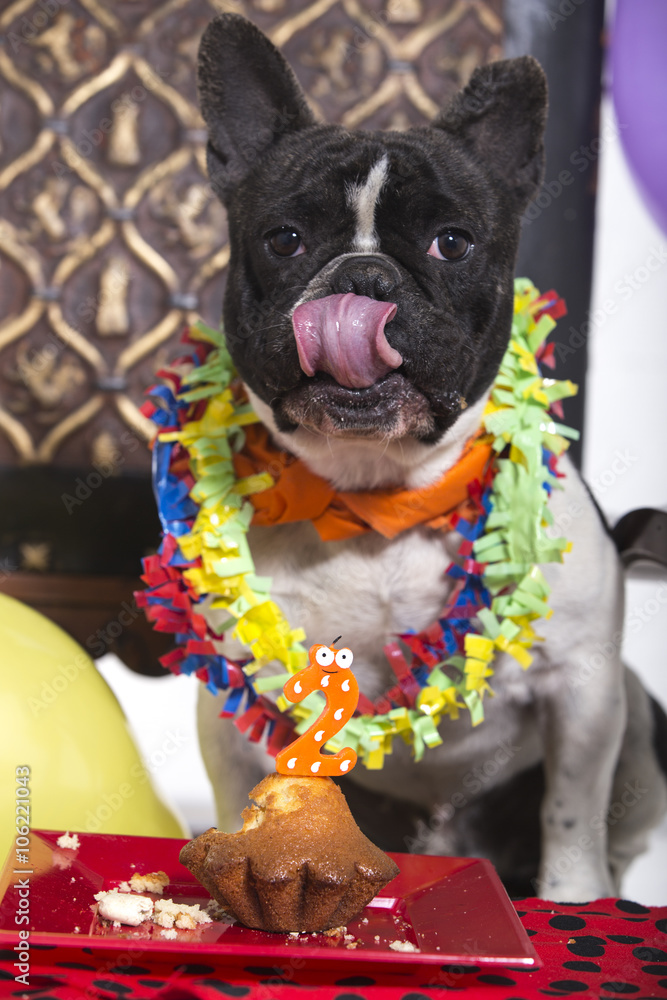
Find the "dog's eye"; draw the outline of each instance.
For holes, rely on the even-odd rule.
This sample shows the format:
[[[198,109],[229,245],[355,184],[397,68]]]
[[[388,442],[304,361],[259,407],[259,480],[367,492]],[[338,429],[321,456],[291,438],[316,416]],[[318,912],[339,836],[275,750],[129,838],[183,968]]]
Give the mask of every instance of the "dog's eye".
[[[353,661],[353,654],[351,650],[347,648],[344,648],[336,652],[335,659],[336,665],[342,668],[350,668]]]
[[[325,646],[321,646],[316,650],[315,657],[316,662],[321,666],[330,666],[334,661],[335,655],[333,650]]]
[[[275,254],[281,257],[294,257],[306,251],[300,235],[294,228],[288,226],[284,226],[269,233],[267,237],[269,245]]]
[[[462,260],[468,253],[472,245],[470,239],[464,234],[455,230],[449,230],[444,233],[436,237],[429,248],[428,253],[436,258],[451,261],[455,261]]]

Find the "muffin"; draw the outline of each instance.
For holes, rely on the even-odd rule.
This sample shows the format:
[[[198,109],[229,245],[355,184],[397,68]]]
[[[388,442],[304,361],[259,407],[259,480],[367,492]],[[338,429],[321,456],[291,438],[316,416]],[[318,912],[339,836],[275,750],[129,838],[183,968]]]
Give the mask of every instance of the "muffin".
[[[244,925],[260,930],[288,932],[318,932],[349,923],[399,871],[395,863],[360,832],[338,787],[330,778],[269,775],[250,792],[251,806],[243,810],[243,830],[229,835],[212,828],[183,847],[179,858],[222,907]]]

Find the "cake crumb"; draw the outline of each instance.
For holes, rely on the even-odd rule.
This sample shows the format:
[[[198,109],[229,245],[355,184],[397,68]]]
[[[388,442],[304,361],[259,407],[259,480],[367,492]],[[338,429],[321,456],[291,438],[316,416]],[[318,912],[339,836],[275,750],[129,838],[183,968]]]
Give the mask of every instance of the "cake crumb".
[[[365,925],[369,924],[368,923],[368,919],[367,917],[363,917],[360,922]]]
[[[177,903],[170,899],[168,900],[156,900],[154,906],[154,923],[168,929],[175,927],[183,929],[193,929],[199,924],[211,923],[212,919],[208,913],[201,910],[199,904],[190,905]]]
[[[76,877],[74,876],[72,876],[70,880],[70,883],[75,883],[76,881]]]
[[[138,892],[152,892],[156,894],[162,895],[169,882],[169,878],[164,871],[159,871],[143,875],[136,873],[132,875],[129,881],[129,887],[131,891]]]
[[[61,848],[75,850],[80,847],[80,841],[76,833],[70,835],[69,830],[58,838],[56,842],[57,846]]]
[[[80,933],[80,928],[78,925],[74,927],[74,933]]]
[[[118,887],[118,891],[121,893],[130,893],[132,890],[128,882],[123,880]]]
[[[358,943],[356,940],[351,942],[347,942],[345,945],[346,949],[350,950],[354,950],[358,947]]]
[[[324,935],[328,937],[340,937],[345,935],[347,931],[347,926],[338,926],[340,927],[331,928],[323,932]]]
[[[421,950],[411,942],[396,940],[389,943],[389,949],[399,952],[418,952]]]
[[[300,936],[300,932],[296,931],[289,932],[288,937],[288,938],[293,939],[298,939]]]
[[[169,940],[173,940],[178,938],[178,932],[174,929],[164,929],[159,932],[161,937]]]
[[[98,903],[98,911],[101,916],[110,921],[137,926],[153,914],[153,901],[146,897],[135,895],[124,895],[119,893],[117,888],[107,891],[100,891],[93,896]]]
[[[377,933],[374,937],[374,941],[375,943],[379,943],[380,941],[380,935],[378,934]]]

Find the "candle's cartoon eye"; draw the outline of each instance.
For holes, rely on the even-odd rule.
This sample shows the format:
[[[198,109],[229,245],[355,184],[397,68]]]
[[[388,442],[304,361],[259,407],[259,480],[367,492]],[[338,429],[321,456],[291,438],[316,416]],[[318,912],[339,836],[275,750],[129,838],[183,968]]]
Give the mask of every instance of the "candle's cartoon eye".
[[[353,661],[353,654],[351,650],[347,648],[338,650],[335,656],[335,661],[338,666],[342,668],[350,668]]]
[[[335,654],[329,647],[321,646],[315,651],[315,661],[321,666],[325,667],[330,665],[334,662]]]

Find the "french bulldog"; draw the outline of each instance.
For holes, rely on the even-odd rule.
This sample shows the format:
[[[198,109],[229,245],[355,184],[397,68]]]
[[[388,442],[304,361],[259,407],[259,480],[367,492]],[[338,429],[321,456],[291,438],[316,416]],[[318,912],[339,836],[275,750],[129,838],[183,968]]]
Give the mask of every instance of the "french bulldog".
[[[542,182],[547,91],[543,70],[531,56],[483,65],[429,125],[399,132],[357,131],[317,122],[292,71],[278,50],[254,25],[238,15],[223,14],[210,23],[200,44],[199,97],[209,136],[208,167],[212,187],[227,209],[231,252],[223,313],[228,348],[257,414],[277,444],[341,491],[428,487],[452,466],[475,431],[508,343],[513,310],[513,279],[522,213]],[[357,767],[342,784],[366,831],[384,848],[456,855],[487,854],[507,882],[557,901],[582,901],[616,894],[626,866],[646,845],[649,832],[666,810],[667,788],[655,743],[665,719],[620,657],[624,586],[616,551],[573,464],[562,458],[565,488],[554,492],[551,505],[556,525],[568,524],[573,547],[563,563],[544,566],[555,614],[538,629],[544,637],[527,672],[508,655],[498,656],[484,723],[474,729],[468,716],[440,723],[441,744],[416,764],[400,739],[380,771]],[[372,532],[342,541],[323,542],[310,522],[251,528],[250,541],[258,573],[273,578],[273,595],[292,622],[304,626],[308,645],[344,632],[361,690],[373,700],[394,683],[382,647],[399,633],[428,626],[445,605],[452,583],[445,569],[457,556],[461,536],[416,526],[389,540]],[[200,738],[223,829],[235,829],[249,789],[275,764],[265,750],[248,744],[231,723],[219,719],[222,699],[202,690],[199,708]]]

